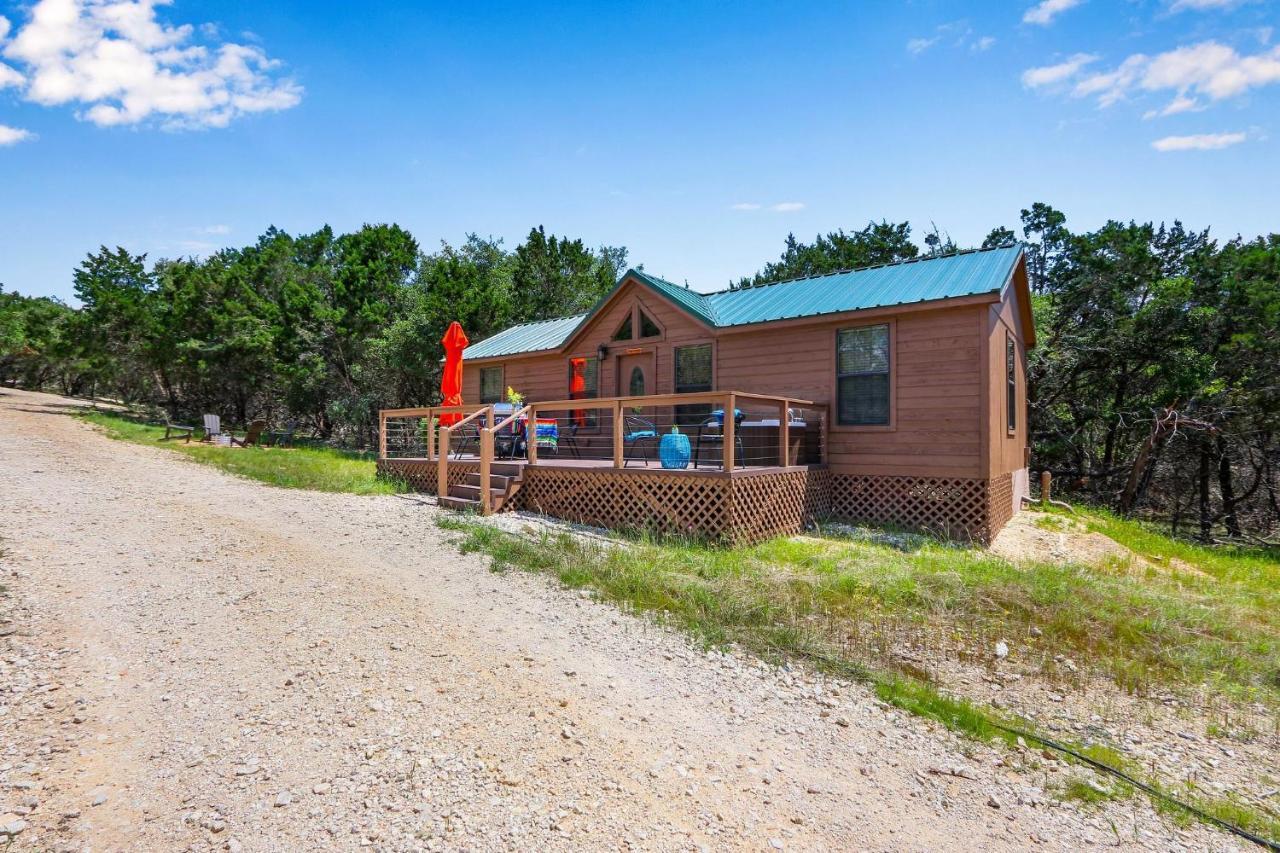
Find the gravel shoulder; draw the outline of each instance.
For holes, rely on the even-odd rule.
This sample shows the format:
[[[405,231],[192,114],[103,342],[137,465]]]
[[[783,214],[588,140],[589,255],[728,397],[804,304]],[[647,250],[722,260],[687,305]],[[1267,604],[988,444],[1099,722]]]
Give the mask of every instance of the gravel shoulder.
[[[0,827],[22,823],[13,850],[550,849],[796,849],[865,850],[1141,848],[1238,849],[1230,837],[1201,827],[1177,828],[1139,799],[1085,811],[1045,796],[1058,768],[1021,766],[1011,754],[968,743],[881,704],[862,688],[795,670],[769,668],[743,655],[697,650],[676,634],[533,576],[491,574],[484,557],[459,555],[426,503],[394,497],[357,497],[275,489],[225,475],[162,450],[111,441],[68,415],[76,403],[56,397],[0,388],[0,764]]]

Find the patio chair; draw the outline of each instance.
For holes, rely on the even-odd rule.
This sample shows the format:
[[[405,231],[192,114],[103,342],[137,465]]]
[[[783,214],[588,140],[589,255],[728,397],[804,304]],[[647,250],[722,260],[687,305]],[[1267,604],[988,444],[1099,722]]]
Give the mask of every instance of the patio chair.
[[[265,432],[265,440],[267,444],[279,447],[287,447],[292,444],[298,425],[296,421],[289,421],[282,430],[276,430]]]
[[[221,429],[220,416],[213,414],[205,414],[203,417],[203,429],[204,431],[203,440],[207,442],[212,442],[216,436],[221,435]]]
[[[165,433],[161,441],[169,440],[171,438],[184,438],[188,444],[192,439],[195,427],[176,424],[166,420],[165,427]]]
[[[723,411],[718,411],[713,413],[711,417],[699,424],[694,446],[693,459],[694,468],[698,468],[702,449],[704,444],[719,447],[721,464],[723,468],[724,448]],[[735,409],[734,414],[734,441],[737,460],[745,466],[745,455],[740,428],[744,415],[741,410]]]
[[[260,419],[252,422],[247,429],[244,439],[238,439],[233,435],[230,436],[230,441],[232,445],[242,447],[255,446],[259,444],[267,425],[265,420]]]
[[[635,453],[642,450],[646,442],[656,447],[659,439],[656,426],[650,421],[637,415],[624,415],[624,468],[635,457]],[[641,456],[640,461],[648,463],[645,457]]]

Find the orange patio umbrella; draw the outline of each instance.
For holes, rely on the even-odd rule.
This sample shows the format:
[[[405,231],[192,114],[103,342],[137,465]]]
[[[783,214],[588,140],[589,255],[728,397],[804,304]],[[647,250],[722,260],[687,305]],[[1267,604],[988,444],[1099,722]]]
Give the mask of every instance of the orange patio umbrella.
[[[570,397],[576,399],[585,393],[585,376],[586,358],[575,357],[570,359],[571,368]],[[586,425],[586,411],[577,409],[573,414],[575,421],[580,428]]]
[[[460,324],[454,320],[449,326],[442,340],[446,355],[440,387],[443,406],[462,406],[463,350],[468,346],[469,341]],[[459,413],[445,413],[440,416],[440,423],[444,426],[451,426],[465,417]]]

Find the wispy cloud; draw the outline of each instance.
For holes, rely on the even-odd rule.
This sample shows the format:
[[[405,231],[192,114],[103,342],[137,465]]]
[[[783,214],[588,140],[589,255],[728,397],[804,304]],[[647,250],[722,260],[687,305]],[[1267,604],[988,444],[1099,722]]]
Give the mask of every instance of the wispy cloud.
[[[1076,53],[1063,62],[1051,65],[1031,68],[1023,72],[1021,79],[1024,86],[1028,88],[1039,88],[1048,87],[1063,83],[1079,74],[1083,68],[1099,59],[1096,55],[1083,53]]]
[[[224,224],[217,224],[213,225],[209,225],[202,229],[204,233],[212,235],[225,235],[229,234],[231,230],[229,226]]]
[[[1234,49],[1213,40],[1178,48],[1152,57],[1142,54],[1131,55],[1112,71],[1098,73],[1081,79],[1071,91],[1075,97],[1096,96],[1100,106],[1110,106],[1136,92],[1172,91],[1176,95],[1161,113],[1170,115],[1199,108],[1203,101],[1217,101],[1242,95],[1250,90],[1280,82],[1280,47],[1252,55],[1241,55]]]
[[[984,36],[979,38],[971,45],[971,49],[975,52],[983,52],[993,47],[996,43],[996,38],[989,36]]]
[[[770,211],[782,213],[794,212],[802,210],[806,207],[805,203],[794,201],[788,201],[768,205],[752,202],[741,202],[731,205],[730,209],[737,211],[758,211],[766,208]]]
[[[4,147],[35,139],[35,135],[27,130],[0,124],[0,147]]]
[[[913,55],[918,55],[924,52],[934,45],[939,41],[940,36],[935,36],[930,38],[913,38],[909,40],[906,45],[907,51]]]
[[[1240,5],[1244,0],[1174,0],[1170,6],[1172,11],[1178,11],[1191,10],[1200,11],[1231,8]]]
[[[280,76],[280,62],[268,57],[260,47],[212,40],[194,41],[196,28],[189,24],[173,26],[157,19],[156,7],[172,0],[39,0],[30,7],[30,17],[3,47],[3,55],[22,72],[24,98],[49,107],[75,103],[83,108],[78,117],[101,126],[132,125],[155,120],[167,129],[221,127],[246,114],[287,109],[299,104],[303,89],[291,79]]]
[[[1081,4],[1084,0],[1044,0],[1040,3],[1026,10],[1022,18],[1023,23],[1047,26],[1059,15]]]
[[[1169,152],[1199,150],[1218,150],[1242,143],[1246,140],[1247,136],[1245,132],[1226,132],[1222,133],[1176,136],[1169,136],[1153,141],[1150,146],[1158,152]]]

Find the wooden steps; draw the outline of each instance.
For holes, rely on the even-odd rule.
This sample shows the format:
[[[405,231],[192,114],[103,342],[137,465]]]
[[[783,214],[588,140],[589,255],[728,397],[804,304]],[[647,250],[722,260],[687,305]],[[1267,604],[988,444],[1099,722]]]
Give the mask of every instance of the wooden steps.
[[[491,465],[490,481],[488,485],[490,501],[490,512],[500,512],[509,507],[515,495],[519,490],[522,478],[522,466],[518,464],[495,462]],[[466,475],[463,483],[452,485],[447,495],[437,498],[440,506],[456,510],[477,512],[481,512],[481,479],[479,473],[471,473]]]

